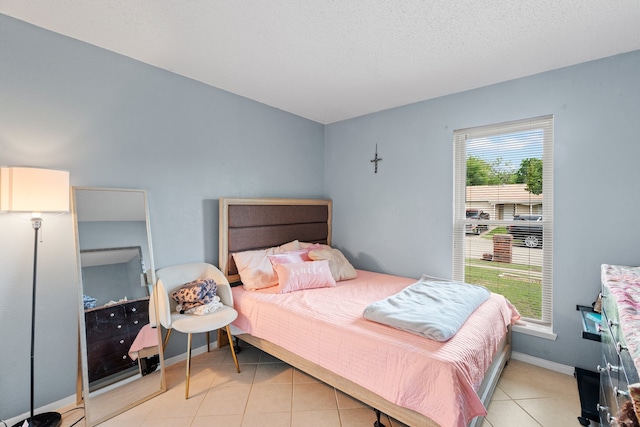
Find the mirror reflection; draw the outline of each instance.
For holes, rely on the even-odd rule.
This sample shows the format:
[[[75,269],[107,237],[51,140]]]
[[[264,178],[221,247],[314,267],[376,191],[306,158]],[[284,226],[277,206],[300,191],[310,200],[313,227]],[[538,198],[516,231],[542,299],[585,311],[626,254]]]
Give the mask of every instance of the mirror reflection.
[[[76,222],[80,283],[79,293],[82,299],[80,334],[82,368],[81,372],[87,425],[95,425],[155,396],[165,390],[159,329],[155,327],[155,302],[152,296],[155,279],[150,238],[146,194],[143,190],[80,188],[74,189],[74,210]]]

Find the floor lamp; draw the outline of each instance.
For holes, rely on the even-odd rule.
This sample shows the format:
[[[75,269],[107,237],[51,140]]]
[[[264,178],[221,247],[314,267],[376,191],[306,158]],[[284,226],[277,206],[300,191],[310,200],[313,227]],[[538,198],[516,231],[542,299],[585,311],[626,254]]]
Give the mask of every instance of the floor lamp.
[[[50,412],[34,415],[34,352],[35,330],[36,292],[37,260],[38,236],[42,223],[41,212],[69,212],[69,173],[65,171],[52,170],[23,167],[1,167],[0,172],[0,212],[32,212],[32,226],[34,230],[34,251],[32,285],[31,351],[30,390],[30,417],[14,425],[14,427],[44,427],[58,427],[61,423],[61,415],[56,412]]]

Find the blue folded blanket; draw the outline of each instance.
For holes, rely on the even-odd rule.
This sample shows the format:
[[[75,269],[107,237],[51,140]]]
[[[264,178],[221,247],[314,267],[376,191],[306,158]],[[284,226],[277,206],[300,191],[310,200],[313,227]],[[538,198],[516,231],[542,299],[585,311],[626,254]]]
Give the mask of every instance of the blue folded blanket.
[[[446,341],[452,337],[476,308],[489,298],[490,292],[484,287],[458,282],[442,282],[426,281],[422,279],[398,293],[383,300],[374,302],[366,307],[363,314],[366,319],[387,325],[441,342]]]

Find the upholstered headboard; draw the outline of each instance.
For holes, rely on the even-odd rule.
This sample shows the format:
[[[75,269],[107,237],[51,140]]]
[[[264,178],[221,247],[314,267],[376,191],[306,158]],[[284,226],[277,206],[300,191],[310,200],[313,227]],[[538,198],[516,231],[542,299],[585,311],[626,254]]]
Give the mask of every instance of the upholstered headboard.
[[[219,198],[219,267],[231,283],[239,282],[240,280],[232,255],[236,252],[268,248],[281,245],[294,240],[331,245],[332,200],[315,199],[277,199],[263,198],[255,199],[227,198]]]

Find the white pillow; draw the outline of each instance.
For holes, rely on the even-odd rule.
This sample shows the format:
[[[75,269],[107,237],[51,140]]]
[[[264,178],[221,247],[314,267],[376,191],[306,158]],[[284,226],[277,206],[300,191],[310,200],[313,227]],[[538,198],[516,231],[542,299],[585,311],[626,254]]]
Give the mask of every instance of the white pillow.
[[[324,246],[322,249],[311,250],[308,255],[313,261],[322,260],[328,260],[331,273],[335,281],[339,281],[353,279],[357,277],[357,273],[354,267],[349,262],[345,256],[337,249]]]
[[[244,288],[250,290],[254,290],[266,288],[274,286],[278,284],[278,278],[267,255],[279,254],[290,251],[300,249],[300,243],[296,240],[280,246],[271,248],[234,253],[233,256],[235,262]]]

